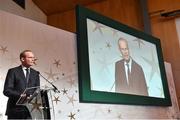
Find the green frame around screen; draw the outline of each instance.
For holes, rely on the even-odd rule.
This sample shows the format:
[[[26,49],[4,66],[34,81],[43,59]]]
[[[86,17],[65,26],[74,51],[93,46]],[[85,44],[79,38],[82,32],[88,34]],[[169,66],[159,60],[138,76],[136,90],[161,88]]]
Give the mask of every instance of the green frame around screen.
[[[154,37],[144,33],[136,30],[113,20],[81,6],[77,6],[76,9],[77,41],[78,64],[79,89],[79,98],[80,102],[89,103],[102,103],[117,104],[121,104],[142,105],[146,105],[165,106],[169,106],[171,105],[171,101],[168,86],[165,70],[163,57],[160,42],[160,40]],[[134,95],[126,94],[111,92],[107,92],[97,91],[91,90],[90,85],[90,76],[89,61],[88,42],[87,27],[87,23],[86,19],[90,19],[110,27],[134,36],[140,38],[141,38],[155,45],[157,50],[162,83],[163,88],[164,92],[164,98],[160,98],[145,96]]]

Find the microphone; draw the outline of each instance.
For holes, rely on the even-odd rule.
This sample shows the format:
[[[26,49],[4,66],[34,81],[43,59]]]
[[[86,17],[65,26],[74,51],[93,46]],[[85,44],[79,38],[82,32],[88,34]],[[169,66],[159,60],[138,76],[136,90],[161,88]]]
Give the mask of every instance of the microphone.
[[[54,92],[56,92],[60,93],[60,92],[56,86],[46,78],[38,71],[37,72],[38,74],[50,84],[53,86],[54,90]]]

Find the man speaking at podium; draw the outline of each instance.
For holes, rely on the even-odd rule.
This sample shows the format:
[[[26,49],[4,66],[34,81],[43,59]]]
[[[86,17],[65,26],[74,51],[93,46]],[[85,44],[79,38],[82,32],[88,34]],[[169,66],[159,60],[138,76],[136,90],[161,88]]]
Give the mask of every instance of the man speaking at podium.
[[[4,92],[3,90],[4,95],[8,97],[9,98],[7,104],[6,114],[8,117],[8,119],[31,119],[31,116],[28,110],[25,106],[16,105],[16,103],[20,97],[27,97],[27,95],[26,94],[22,94],[23,92],[26,88],[40,86],[39,73],[35,70],[30,67],[33,66],[35,62],[35,58],[33,52],[30,50],[24,50],[24,51],[20,53],[20,57],[21,65],[17,67],[9,69],[7,74],[4,86]]]

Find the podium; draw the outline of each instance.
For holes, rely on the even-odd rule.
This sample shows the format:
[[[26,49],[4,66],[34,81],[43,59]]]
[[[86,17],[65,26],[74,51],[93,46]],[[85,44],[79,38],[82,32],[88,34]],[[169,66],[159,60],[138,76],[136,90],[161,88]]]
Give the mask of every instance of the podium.
[[[22,105],[27,107],[29,111],[29,112],[31,115],[32,119],[53,119],[55,114],[54,115],[54,110],[52,98],[52,94],[50,93],[54,90],[51,88],[44,88],[37,86],[39,87],[34,87],[26,88],[23,93],[23,94],[27,96],[21,96],[18,100],[16,104],[17,105]]]

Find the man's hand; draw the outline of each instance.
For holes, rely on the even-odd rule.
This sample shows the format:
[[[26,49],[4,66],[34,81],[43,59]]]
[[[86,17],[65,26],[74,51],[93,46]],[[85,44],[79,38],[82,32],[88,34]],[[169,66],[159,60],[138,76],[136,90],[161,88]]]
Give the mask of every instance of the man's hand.
[[[22,94],[19,96],[23,97],[26,97],[26,94]]]

